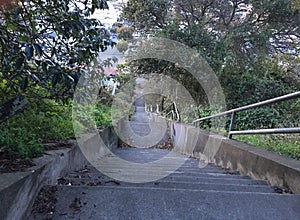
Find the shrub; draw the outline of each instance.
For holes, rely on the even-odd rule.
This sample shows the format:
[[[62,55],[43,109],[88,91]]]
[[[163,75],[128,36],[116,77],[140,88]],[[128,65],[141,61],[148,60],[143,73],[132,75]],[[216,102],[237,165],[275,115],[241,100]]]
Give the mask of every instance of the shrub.
[[[125,53],[123,52],[127,51],[128,47],[128,42],[125,41],[125,40],[121,40],[117,43],[116,47],[120,52]]]
[[[236,136],[235,138],[239,140],[255,146],[259,147],[278,153],[278,154],[290,157],[294,159],[300,160],[300,142],[299,137],[288,138],[287,136],[263,135],[244,135],[240,136]]]
[[[61,140],[69,139],[74,137],[70,105],[66,105],[48,100],[39,100],[31,103],[29,108],[11,118],[0,126],[1,131],[0,136],[0,146],[7,146],[24,157],[35,157],[40,155],[43,151],[42,143],[50,139]]]
[[[31,102],[30,108],[26,109],[21,113],[14,116],[4,123],[0,125],[1,132],[0,135],[0,147],[7,146],[22,156],[27,158],[36,157],[42,154],[44,150],[42,143],[49,140],[65,140],[74,138],[73,122],[79,134],[84,132],[86,128],[83,123],[85,119],[87,121],[93,119],[96,121],[96,126],[104,126],[106,127],[111,125],[111,107],[99,103],[97,106],[90,106],[83,108],[80,112],[82,121],[73,121],[72,116],[72,103],[66,104],[51,100],[38,100],[40,101]]]

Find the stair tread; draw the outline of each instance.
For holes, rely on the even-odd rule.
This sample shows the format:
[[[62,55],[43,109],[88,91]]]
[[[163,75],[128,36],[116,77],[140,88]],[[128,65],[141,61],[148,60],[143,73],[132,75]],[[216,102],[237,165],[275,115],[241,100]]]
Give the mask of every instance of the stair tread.
[[[91,219],[192,219],[287,219],[300,219],[300,211],[299,207],[300,201],[300,195],[283,195],[271,193],[253,192],[233,192],[206,190],[168,189],[164,188],[104,187],[69,187],[64,186],[58,187],[57,196],[63,198],[63,200],[58,200],[54,214],[52,219],[66,219],[70,218]],[[78,203],[76,209],[72,208],[75,198]],[[31,219],[39,219],[38,217]]]

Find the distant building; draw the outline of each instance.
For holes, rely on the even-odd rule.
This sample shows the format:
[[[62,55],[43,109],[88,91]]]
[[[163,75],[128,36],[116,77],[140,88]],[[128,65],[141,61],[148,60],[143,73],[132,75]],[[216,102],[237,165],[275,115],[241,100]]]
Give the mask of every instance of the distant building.
[[[102,69],[104,69],[104,73],[107,77],[108,76],[118,75],[119,73],[117,68],[109,68],[105,67]]]

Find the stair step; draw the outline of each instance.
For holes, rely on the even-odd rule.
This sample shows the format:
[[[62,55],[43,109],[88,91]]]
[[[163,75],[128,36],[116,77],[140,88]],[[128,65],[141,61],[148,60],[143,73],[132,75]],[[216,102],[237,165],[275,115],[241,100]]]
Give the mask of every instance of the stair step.
[[[200,164],[190,165],[185,165],[185,164],[180,166],[180,164],[178,164],[179,169],[178,167],[177,171],[188,172],[211,172],[228,173],[232,174],[235,172],[231,172],[218,167],[212,167],[208,165],[202,168],[199,168],[198,165]],[[102,163],[105,167],[113,169],[126,168],[130,168],[133,167],[129,165],[129,166],[123,164],[111,163]],[[171,167],[171,165],[164,165],[163,167],[159,167],[156,169],[163,170],[173,170],[175,164],[177,163],[173,163]],[[98,170],[95,168],[91,168],[96,170]]]
[[[177,171],[170,171],[160,170],[162,171],[154,170],[141,170],[143,171],[135,170],[130,170],[130,173],[135,176],[156,176],[158,172],[162,174],[166,175],[166,178],[169,177],[188,179],[193,180],[199,178],[205,178],[226,179],[245,179],[249,180],[251,179],[247,176],[243,176],[227,174],[208,172],[202,173],[204,172],[194,173],[188,173]],[[126,176],[129,173],[125,170],[121,169],[109,169],[105,168],[106,174],[118,174]],[[100,172],[96,172],[94,173],[89,173],[88,176],[98,176],[102,174]],[[76,176],[79,174],[71,174],[69,176]]]
[[[203,168],[194,167],[196,168],[185,166],[187,167],[180,166],[176,171],[180,172],[193,173],[217,173],[226,174],[237,175],[237,173],[232,172],[224,170],[220,168],[212,168],[208,166]],[[107,168],[111,168],[112,170],[116,169],[127,168],[131,168],[131,166],[122,165],[122,166],[119,164],[109,164],[104,166]],[[165,166],[163,167],[157,168],[157,170],[160,170],[173,171],[173,167],[169,166]],[[96,172],[98,172],[98,170],[97,169],[93,167],[88,167],[92,170]]]
[[[176,170],[175,171],[170,168],[172,167],[166,168],[168,167],[164,167],[160,168],[157,168],[156,170],[157,172],[161,172],[163,171],[172,173],[177,174],[187,174],[194,175],[207,174],[213,176],[220,176],[225,175],[238,176],[238,174],[236,173],[229,172],[224,170],[208,169],[187,169],[189,168],[185,169],[180,168]],[[116,166],[105,166],[106,171],[107,170],[116,171],[126,169],[130,169],[131,167],[127,166],[129,167],[123,166],[124,167]],[[101,172],[95,168],[89,168],[89,173],[97,173],[101,174]],[[75,171],[73,172],[69,173],[73,175],[83,174],[79,171]],[[144,170],[142,170],[146,173],[148,173],[148,171]]]
[[[190,181],[185,182],[183,181],[161,180],[163,181],[158,180],[153,182],[143,183],[129,183],[115,180],[107,178],[104,178],[100,176],[100,178],[68,178],[65,180],[69,181],[65,184],[71,183],[72,186],[106,186],[139,187],[147,187],[170,188],[183,189],[206,190],[229,191],[257,192],[261,192],[274,193],[274,190],[268,186],[260,184],[260,185],[239,184],[229,183],[221,183],[217,182],[213,183],[189,182]]]
[[[226,178],[206,177],[189,177],[173,176],[169,176],[162,179],[156,181],[159,182],[187,182],[192,183],[213,184],[227,184],[246,185],[267,185],[266,181],[248,179],[230,178]],[[75,182],[77,178],[80,181],[101,180],[112,180],[112,178],[101,175],[89,175],[91,176],[87,176],[79,178],[70,176],[66,178],[71,180]],[[134,180],[136,176],[131,176],[129,177],[133,177]],[[120,177],[124,177],[122,176],[120,175]],[[149,175],[146,176],[149,177]]]
[[[57,200],[56,209],[52,218],[57,220],[64,219],[223,219],[261,219],[272,220],[281,219],[290,220],[300,219],[300,211],[299,207],[300,201],[300,195],[283,195],[270,193],[236,192],[229,192],[209,190],[193,190],[179,189],[127,187],[58,187],[56,194],[58,198],[64,198]],[[33,216],[29,219],[42,219],[41,216]]]

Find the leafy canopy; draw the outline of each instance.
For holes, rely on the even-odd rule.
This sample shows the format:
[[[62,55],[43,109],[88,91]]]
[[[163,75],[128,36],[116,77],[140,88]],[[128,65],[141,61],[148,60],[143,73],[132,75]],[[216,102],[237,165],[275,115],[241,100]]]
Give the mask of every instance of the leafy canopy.
[[[228,63],[230,63],[243,70],[249,68],[256,60],[263,59],[271,54],[280,53],[288,53],[299,56],[300,42],[299,27],[300,21],[298,0],[129,0],[125,8],[123,14],[129,21],[133,23],[137,31],[148,32],[153,32],[174,40],[184,43],[193,48],[198,50],[201,55],[207,59],[216,71]]]
[[[70,96],[73,89],[82,73],[78,67],[82,62],[87,63],[95,58],[100,52],[105,50],[110,45],[108,32],[102,27],[99,20],[91,19],[88,17],[98,9],[105,9],[108,7],[105,0],[24,0],[0,5],[0,82],[1,92],[8,96],[24,91],[30,87],[32,94],[35,89],[39,90],[43,87],[44,95],[50,98],[56,97],[66,97]]]

